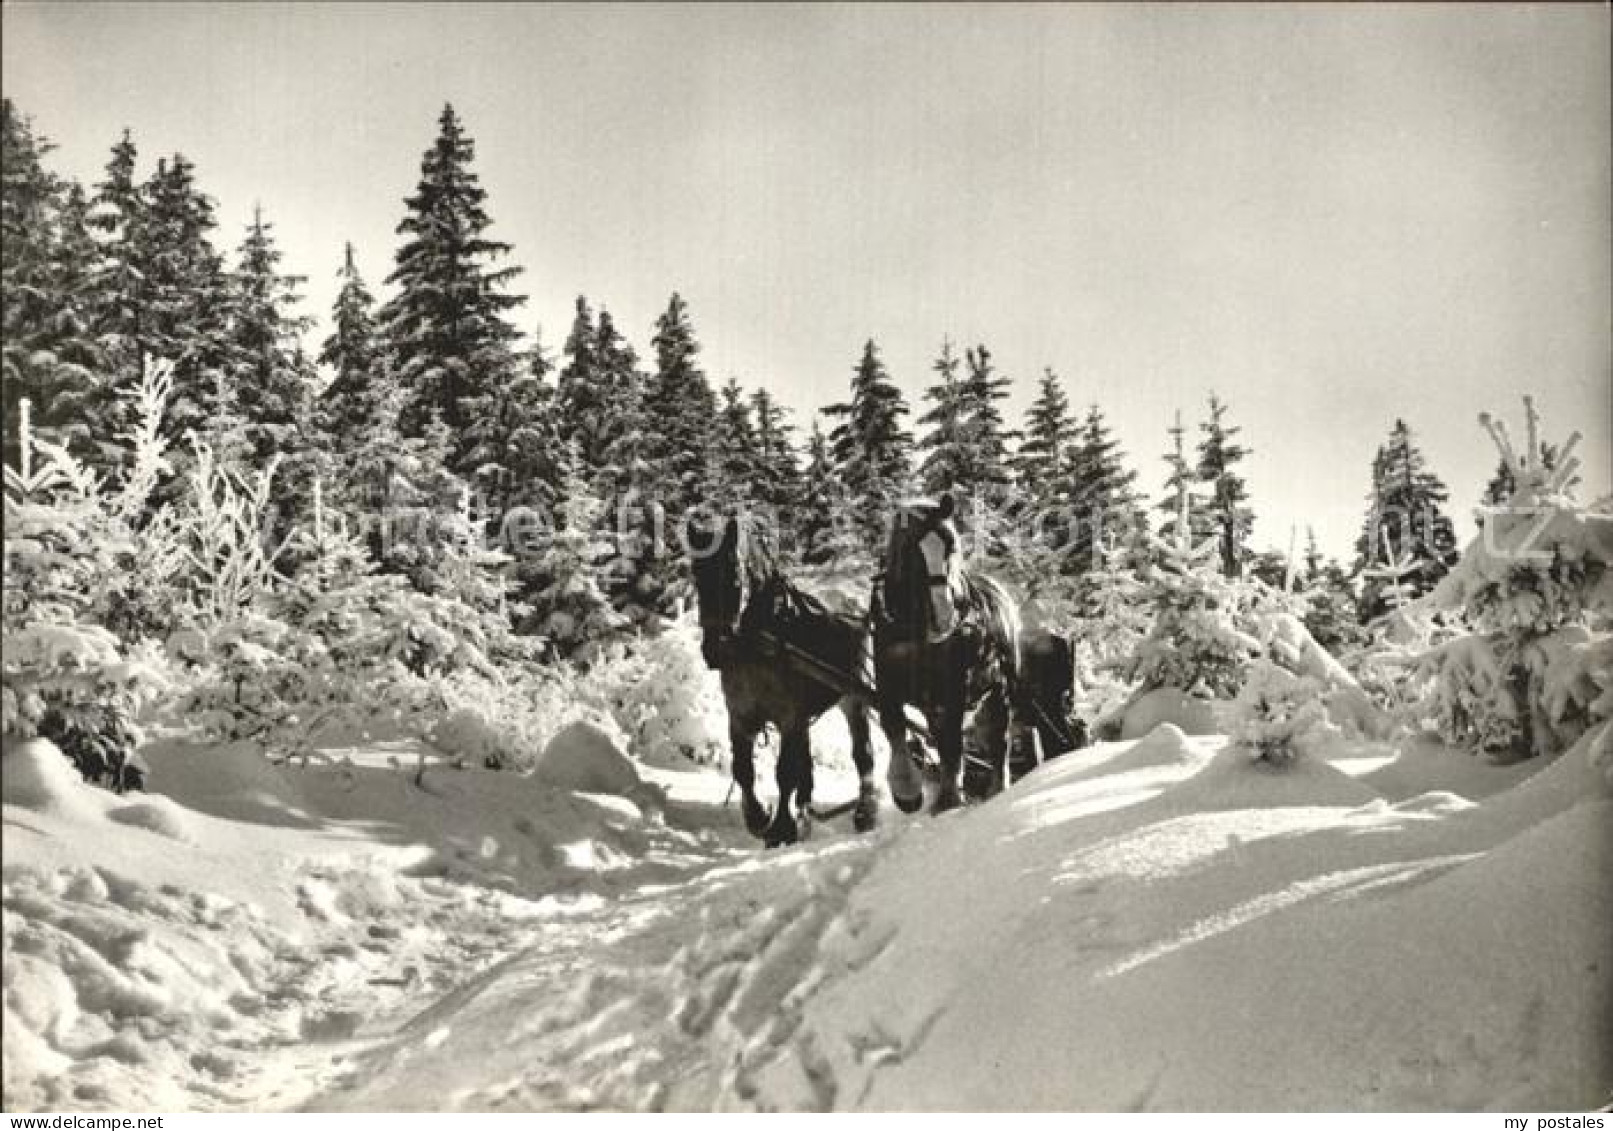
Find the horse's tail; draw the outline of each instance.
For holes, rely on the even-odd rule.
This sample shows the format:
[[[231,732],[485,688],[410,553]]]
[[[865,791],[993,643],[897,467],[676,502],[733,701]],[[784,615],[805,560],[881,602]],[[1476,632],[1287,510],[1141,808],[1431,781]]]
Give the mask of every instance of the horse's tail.
[[[1021,642],[1023,629],[1018,606],[1004,586],[989,576],[978,575],[968,578],[988,636],[999,652],[1011,688],[1016,688],[1021,674]]]

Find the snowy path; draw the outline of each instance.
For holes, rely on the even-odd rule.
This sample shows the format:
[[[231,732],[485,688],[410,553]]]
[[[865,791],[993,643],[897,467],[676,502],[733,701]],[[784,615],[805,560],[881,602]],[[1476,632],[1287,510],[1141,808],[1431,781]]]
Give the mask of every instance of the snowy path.
[[[451,991],[404,1021],[389,1037],[347,1050],[331,1088],[307,1101],[307,1108],[455,1108],[476,1110],[707,1109],[755,1095],[747,1077],[754,1063],[788,1047],[809,1075],[815,1066],[810,1042],[793,1046],[805,997],[820,976],[813,963],[823,935],[838,921],[847,895],[874,858],[875,839],[843,839],[733,864],[716,858],[680,884],[662,885],[532,925],[519,951]],[[818,1107],[833,1106],[832,1086],[826,1080]]]

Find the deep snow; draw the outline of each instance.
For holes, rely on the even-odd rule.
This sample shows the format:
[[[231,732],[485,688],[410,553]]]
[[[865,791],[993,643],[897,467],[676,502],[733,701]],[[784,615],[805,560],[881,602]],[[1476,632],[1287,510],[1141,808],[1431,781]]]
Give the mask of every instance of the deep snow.
[[[414,785],[415,750],[371,747],[338,753],[336,765],[272,766],[250,750],[157,742],[146,750],[155,792],[118,797],[79,783],[63,758],[39,743],[7,750],[4,759],[4,1099],[7,1110],[190,1109],[1566,1109],[1606,1104],[1613,1081],[1608,863],[1613,797],[1591,749],[1610,740],[1606,725],[1554,762],[1501,767],[1427,743],[1339,742],[1273,770],[1216,735],[1190,737],[1166,721],[1138,740],[1101,744],[1052,763],[987,804],[937,819],[886,814],[880,830],[857,838],[838,821],[794,849],[761,854],[745,837],[717,773],[646,769],[585,727],[562,732],[530,777],[436,764]],[[853,783],[828,775],[821,800],[851,796]]]

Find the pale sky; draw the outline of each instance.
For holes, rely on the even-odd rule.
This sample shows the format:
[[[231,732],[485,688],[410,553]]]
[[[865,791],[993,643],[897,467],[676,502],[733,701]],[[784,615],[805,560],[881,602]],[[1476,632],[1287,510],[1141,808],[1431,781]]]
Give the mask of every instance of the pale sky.
[[[124,127],[132,129],[145,175],[160,154],[184,151],[220,208],[220,245],[232,251],[255,202],[261,203],[323,329],[346,240],[374,291],[391,269],[397,225],[445,100],[454,103],[474,140],[495,237],[511,242],[529,303],[518,320],[559,350],[577,293],[608,306],[641,355],[672,290],[688,299],[710,377],[774,389],[805,427],[813,410],[842,397],[864,339],[874,337],[915,409],[942,339],[986,344],[1017,387],[1008,414],[1016,424],[1044,365],[1056,369],[1076,404],[1101,403],[1150,493],[1158,493],[1172,414],[1197,422],[1210,389],[1223,395],[1254,454],[1245,465],[1257,515],[1255,545],[1286,547],[1291,526],[1315,525],[1327,551],[1344,554],[1361,521],[1372,452],[1403,415],[1451,490],[1460,531],[1497,457],[1474,418],[1488,408],[1522,428],[1520,392],[1535,392],[1551,439],[1579,427],[1590,496],[1610,484],[1609,7],[1437,6],[737,5],[7,4],[3,6],[3,88],[58,146],[51,167],[91,183]]]

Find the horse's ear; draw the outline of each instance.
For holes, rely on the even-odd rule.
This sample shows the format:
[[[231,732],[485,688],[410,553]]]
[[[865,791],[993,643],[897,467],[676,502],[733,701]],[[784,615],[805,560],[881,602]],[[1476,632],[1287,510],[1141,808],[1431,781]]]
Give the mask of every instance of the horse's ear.
[[[937,512],[938,519],[942,521],[949,520],[955,514],[956,504],[953,495],[949,492],[942,495]]]

